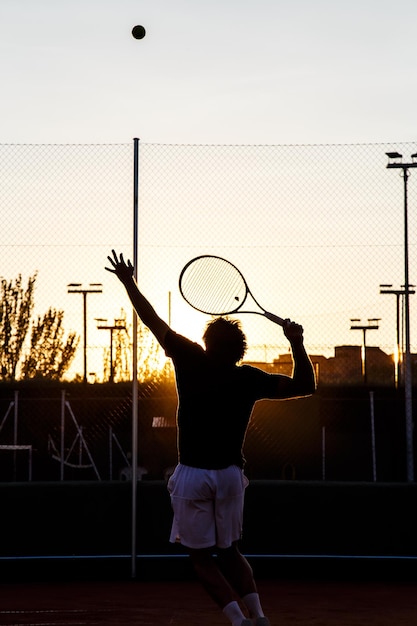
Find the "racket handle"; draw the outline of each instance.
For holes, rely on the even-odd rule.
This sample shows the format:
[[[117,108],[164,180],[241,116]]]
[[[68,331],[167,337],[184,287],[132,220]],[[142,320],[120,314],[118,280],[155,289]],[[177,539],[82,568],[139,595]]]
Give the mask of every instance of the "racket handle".
[[[282,318],[276,315],[266,311],[264,314],[266,318],[275,323],[281,326],[284,326],[285,322],[286,321]]]

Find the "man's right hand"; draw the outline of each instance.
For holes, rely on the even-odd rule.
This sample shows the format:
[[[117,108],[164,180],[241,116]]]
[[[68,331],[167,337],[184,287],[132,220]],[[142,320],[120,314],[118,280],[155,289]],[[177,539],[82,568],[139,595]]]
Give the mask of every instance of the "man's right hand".
[[[291,343],[299,341],[303,342],[303,327],[300,325],[294,322],[287,318],[284,323],[283,330],[286,337]]]

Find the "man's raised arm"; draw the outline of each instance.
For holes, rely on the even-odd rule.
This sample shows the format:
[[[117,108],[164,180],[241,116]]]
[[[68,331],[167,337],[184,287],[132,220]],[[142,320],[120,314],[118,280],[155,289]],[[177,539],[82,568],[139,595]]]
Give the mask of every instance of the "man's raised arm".
[[[159,317],[150,303],[140,291],[133,275],[133,267],[130,261],[125,262],[122,254],[118,257],[115,251],[112,249],[113,257],[107,256],[112,267],[105,267],[106,270],[116,275],[125,287],[132,304],[140,319],[149,329],[154,335],[160,344],[164,347],[165,338],[169,328],[168,324]]]
[[[300,397],[312,395],[316,389],[316,383],[314,369],[310,359],[304,347],[303,332],[302,326],[290,320],[286,320],[283,329],[284,333],[291,345],[294,366],[292,376],[287,378],[282,384],[281,388],[284,392],[286,397]]]

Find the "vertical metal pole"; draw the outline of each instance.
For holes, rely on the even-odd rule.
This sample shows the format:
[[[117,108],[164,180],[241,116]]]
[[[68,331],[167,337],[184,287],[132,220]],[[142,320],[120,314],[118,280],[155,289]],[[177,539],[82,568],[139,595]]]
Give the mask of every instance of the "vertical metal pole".
[[[63,481],[64,479],[64,464],[65,444],[64,439],[65,441],[65,391],[61,391],[61,430],[60,453],[60,480]]]
[[[114,377],[113,356],[113,328],[110,328],[110,367],[109,382],[113,383],[114,381]]]
[[[18,434],[18,393],[17,389],[14,393],[14,431],[13,440],[14,446],[17,446]],[[15,448],[13,452],[13,480],[16,481],[17,475],[17,449]]]
[[[18,392],[19,391],[15,390],[14,395],[14,439],[13,441],[14,445],[17,445],[18,433]]]
[[[83,293],[83,330],[84,336],[83,357],[83,382],[87,384],[87,294],[85,290]]]
[[[400,364],[402,361],[402,353],[400,337],[400,300],[401,294],[397,293],[396,296],[396,334],[397,350],[395,366],[395,388],[398,389],[401,380],[400,369]]]
[[[377,479],[376,466],[376,453],[375,432],[374,409],[374,392],[370,390],[369,394],[370,398],[370,410],[371,432],[371,445],[372,459],[373,479],[374,483]]]
[[[113,431],[111,426],[109,429],[109,480],[112,481],[113,477]]]
[[[363,382],[366,386],[367,382],[367,361],[366,340],[366,330],[367,329],[363,328],[363,344],[362,348],[363,352],[362,363],[362,370]]]
[[[386,168],[398,168],[402,170],[404,185],[404,272],[405,276],[404,283],[404,298],[403,302],[404,308],[403,312],[404,316],[403,327],[405,348],[403,352],[403,369],[405,400],[406,461],[407,479],[410,483],[414,481],[414,442],[412,406],[412,393],[413,387],[410,342],[410,303],[409,262],[408,239],[408,192],[407,187],[409,172],[409,168],[417,168],[417,153],[411,155],[412,161],[407,163],[402,162],[402,155],[397,152],[386,152],[389,160]]]
[[[138,445],[138,379],[137,346],[137,332],[138,322],[136,313],[133,309],[133,351],[132,374],[132,482],[132,513],[131,524],[132,528],[131,547],[132,552],[131,557],[131,575],[133,579],[136,575],[136,535],[137,513],[137,467]],[[139,139],[134,137],[133,194],[133,256],[134,276],[137,281],[138,255],[138,206],[139,202],[138,198],[139,186]]]
[[[404,292],[405,304],[405,357],[404,370],[405,378],[404,382],[405,388],[405,410],[406,432],[406,449],[407,471],[407,479],[410,483],[414,481],[413,435],[412,398],[412,379],[411,362],[410,339],[410,325],[409,290],[410,286],[409,281],[408,231],[408,195],[407,190],[408,172],[407,168],[403,168],[404,190],[404,251],[405,293]]]

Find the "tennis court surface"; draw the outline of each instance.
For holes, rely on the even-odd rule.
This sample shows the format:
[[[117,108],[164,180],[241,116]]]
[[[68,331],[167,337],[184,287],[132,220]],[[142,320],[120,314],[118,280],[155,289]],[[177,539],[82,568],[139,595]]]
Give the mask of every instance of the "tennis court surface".
[[[24,583],[20,582],[2,583],[0,587],[0,622],[1,626],[22,625],[51,626],[103,625],[170,626],[227,626],[228,622],[194,580],[166,581],[106,581],[89,582]],[[417,590],[414,581],[362,581],[280,580],[264,579],[259,580],[259,590],[272,626],[414,626],[417,622]]]

